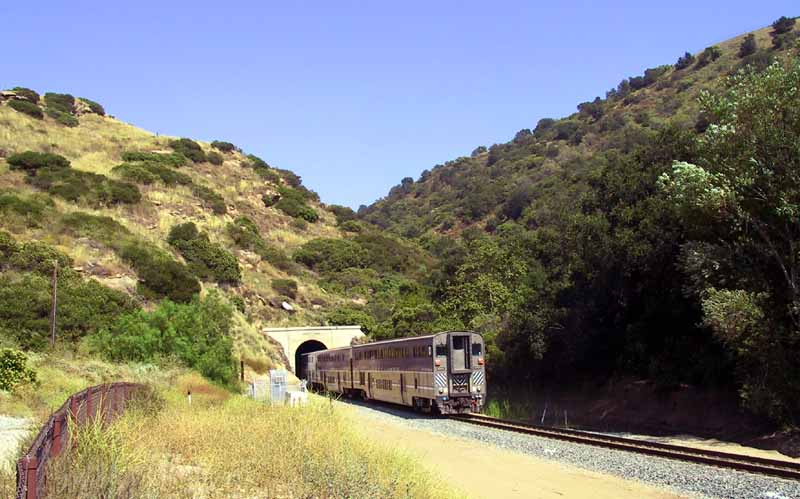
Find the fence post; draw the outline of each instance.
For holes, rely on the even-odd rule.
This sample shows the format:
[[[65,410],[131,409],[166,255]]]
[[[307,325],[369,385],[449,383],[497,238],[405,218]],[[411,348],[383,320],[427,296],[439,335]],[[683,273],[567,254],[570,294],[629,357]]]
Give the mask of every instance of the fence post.
[[[86,392],[85,400],[86,414],[86,422],[93,421],[93,405],[92,390],[90,387]]]
[[[26,483],[26,499],[38,499],[37,482],[38,459],[35,457],[26,457],[25,463]]]
[[[60,454],[62,445],[61,439],[62,429],[62,421],[63,415],[57,415],[54,419],[54,424],[52,436],[52,442],[51,453],[53,456],[57,456]]]

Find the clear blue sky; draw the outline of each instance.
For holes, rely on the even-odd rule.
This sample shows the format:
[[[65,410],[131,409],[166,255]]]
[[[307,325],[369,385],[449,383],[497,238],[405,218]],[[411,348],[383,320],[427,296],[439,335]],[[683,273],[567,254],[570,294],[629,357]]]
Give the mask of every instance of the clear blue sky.
[[[28,86],[40,91],[67,92],[97,100],[116,117],[154,132],[210,140],[228,140],[278,166],[296,171],[327,202],[356,206],[374,201],[405,176],[417,177],[423,169],[468,153],[476,146],[508,141],[520,128],[532,128],[541,117],[559,117],[573,112],[576,104],[602,94],[624,77],[639,74],[647,67],[673,62],[686,50],[695,52],[716,42],[768,24],[781,15],[800,15],[797,1],[755,1],[589,2],[345,1],[293,2],[152,2],[141,0],[134,2],[0,2],[1,87]]]

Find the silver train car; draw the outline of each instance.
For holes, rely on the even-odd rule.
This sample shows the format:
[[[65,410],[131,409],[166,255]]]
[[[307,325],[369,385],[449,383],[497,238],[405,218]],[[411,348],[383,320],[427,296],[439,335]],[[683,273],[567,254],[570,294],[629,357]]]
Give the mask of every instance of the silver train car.
[[[476,413],[481,411],[486,398],[486,384],[483,337],[476,332],[443,332],[437,334],[376,342],[353,346],[317,351],[302,355],[298,375],[307,380],[312,389],[322,390],[407,406],[426,412],[437,412],[443,414]]]

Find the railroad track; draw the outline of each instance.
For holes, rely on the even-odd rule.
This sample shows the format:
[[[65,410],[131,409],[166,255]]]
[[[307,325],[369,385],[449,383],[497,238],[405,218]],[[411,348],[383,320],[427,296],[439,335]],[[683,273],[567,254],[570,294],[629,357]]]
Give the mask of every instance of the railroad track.
[[[800,480],[800,463],[790,462],[687,447],[612,436],[582,431],[556,428],[504,420],[482,415],[470,414],[450,416],[454,419],[481,426],[550,438],[650,455],[683,461],[697,463],[777,477]]]

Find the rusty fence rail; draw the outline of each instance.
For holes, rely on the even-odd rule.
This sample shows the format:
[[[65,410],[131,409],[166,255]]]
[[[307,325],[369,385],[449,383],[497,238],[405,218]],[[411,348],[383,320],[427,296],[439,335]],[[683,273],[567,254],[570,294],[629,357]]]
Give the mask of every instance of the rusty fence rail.
[[[52,458],[58,456],[69,439],[69,420],[78,426],[99,418],[109,423],[124,411],[128,401],[141,385],[133,383],[119,382],[91,387],[70,396],[60,408],[52,414],[37,436],[28,451],[17,462],[17,488],[16,499],[39,499],[47,481],[46,472],[48,461]]]

